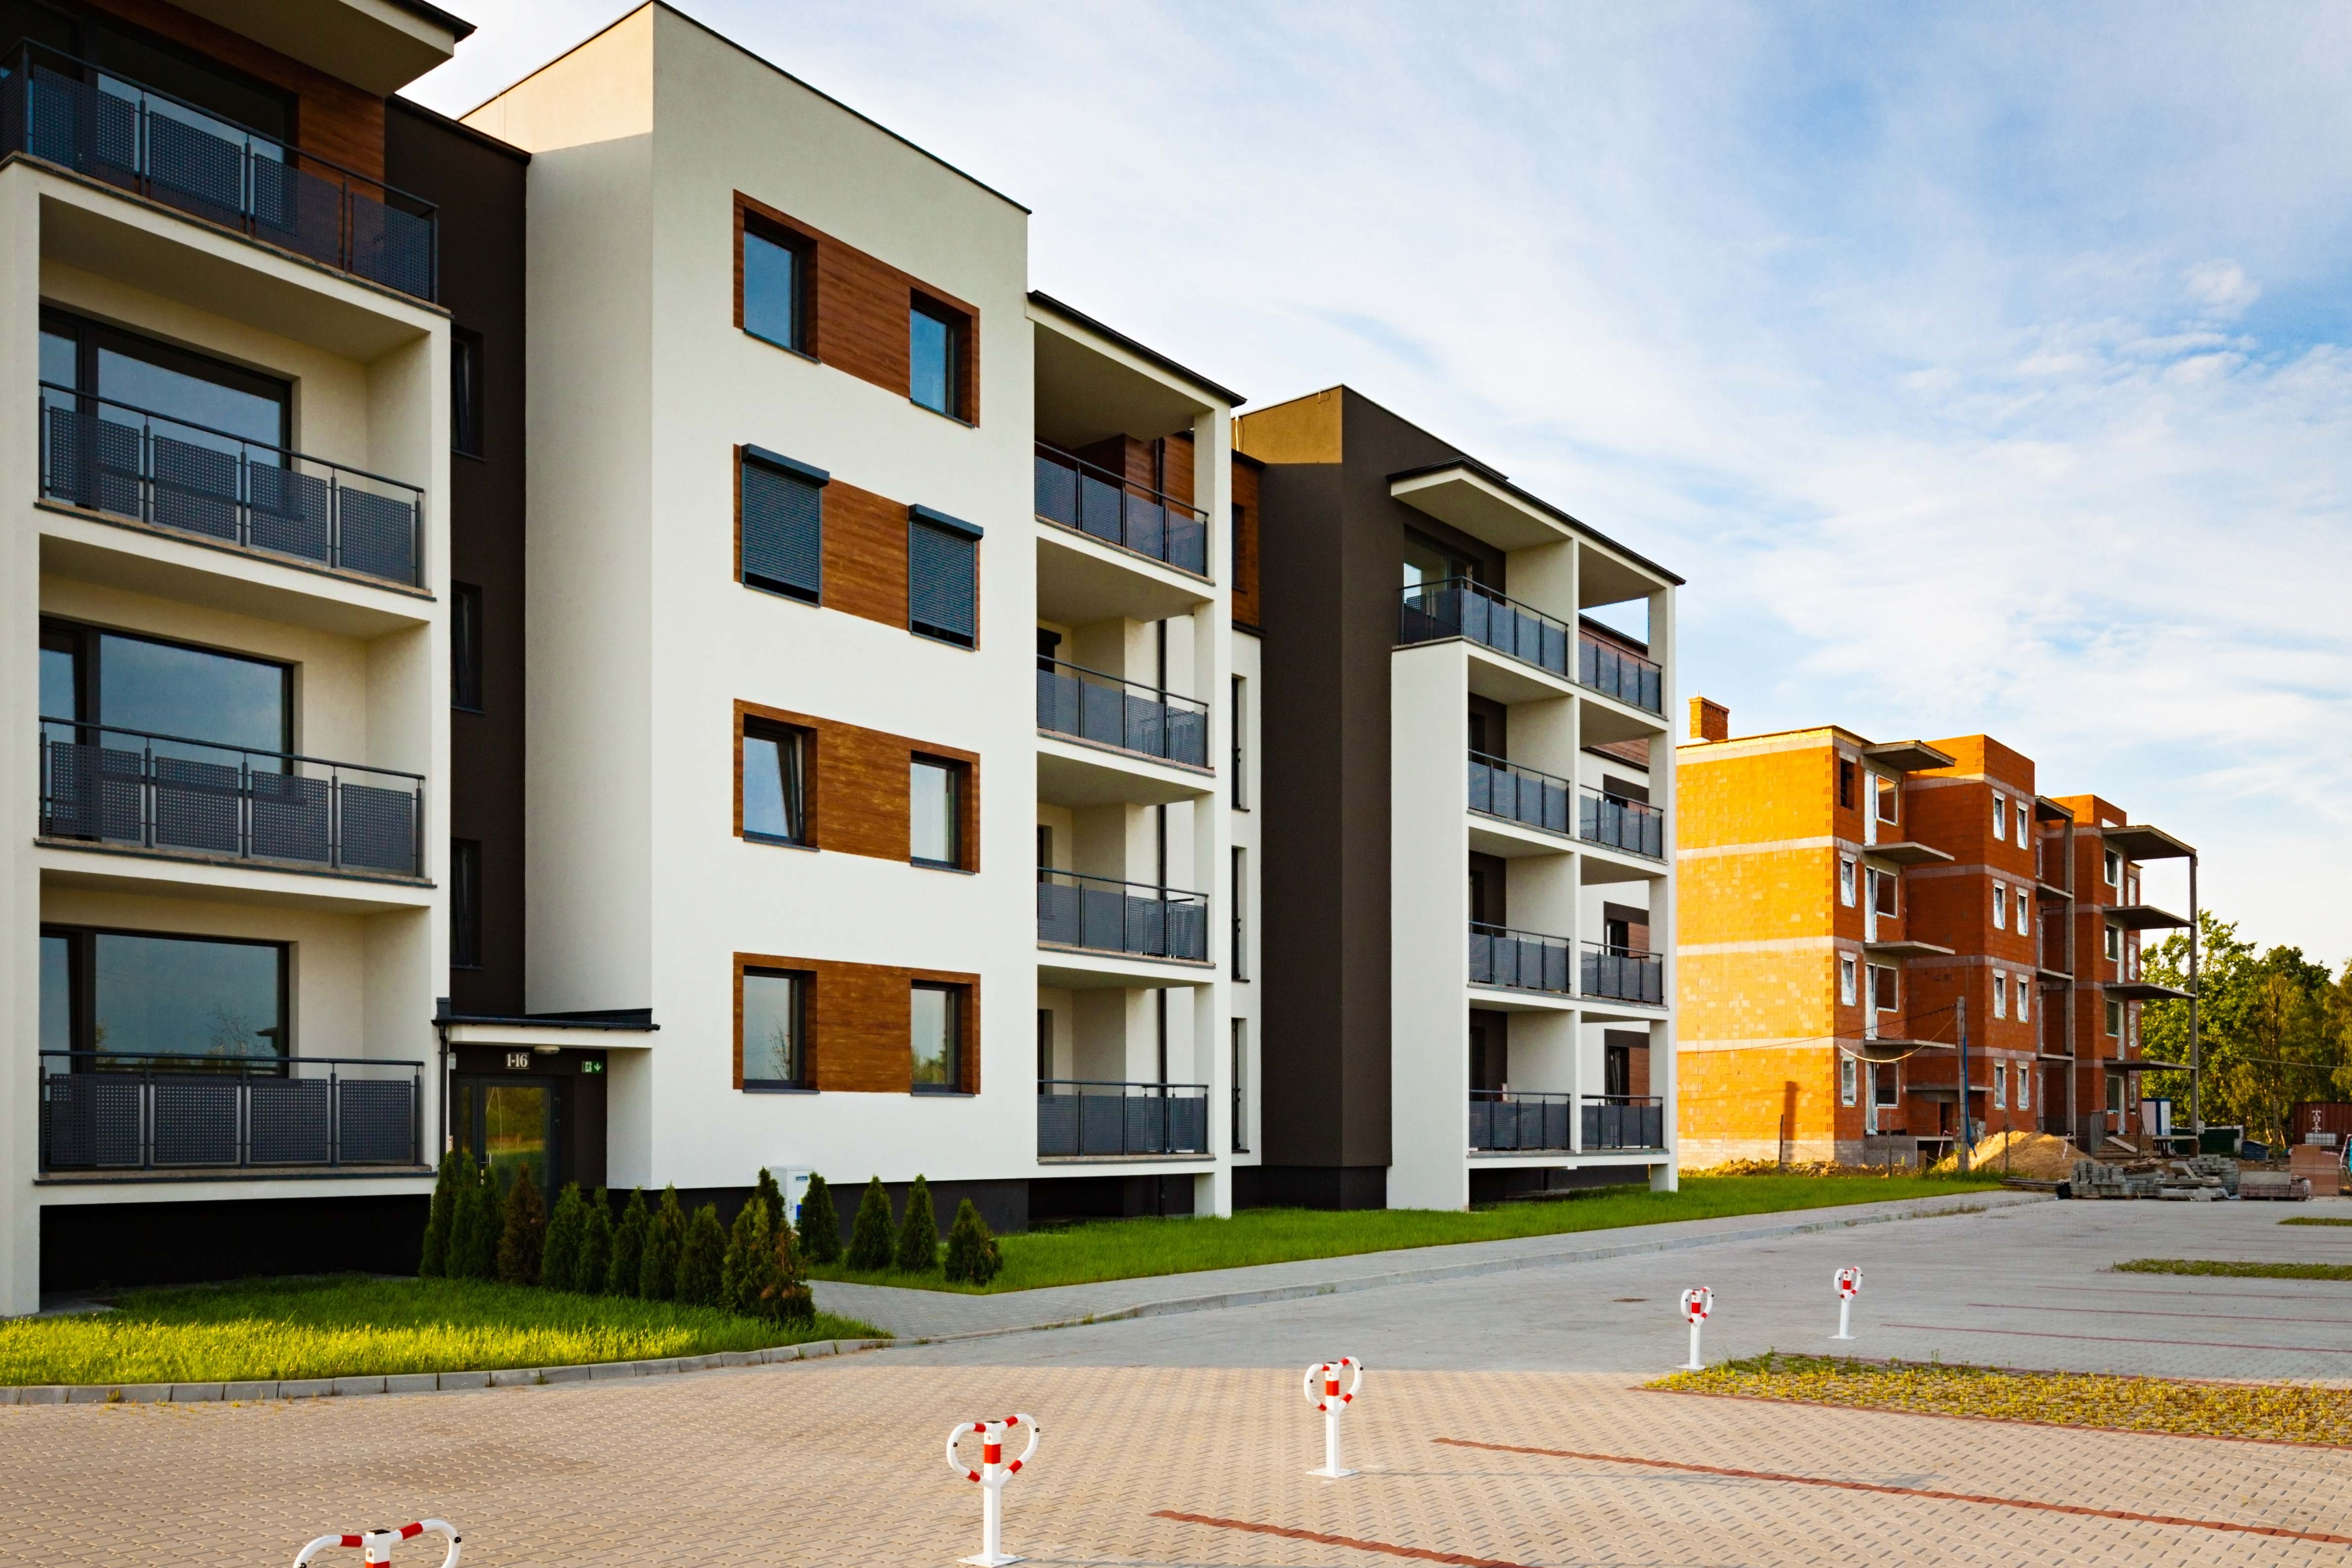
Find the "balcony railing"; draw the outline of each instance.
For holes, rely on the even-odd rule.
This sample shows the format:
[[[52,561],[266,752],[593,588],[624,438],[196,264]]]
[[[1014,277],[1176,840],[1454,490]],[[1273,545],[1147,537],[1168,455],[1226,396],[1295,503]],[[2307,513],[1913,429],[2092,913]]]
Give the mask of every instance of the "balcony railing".
[[[1460,637],[1653,713],[1663,713],[1662,673],[1658,666],[1465,578],[1446,578],[1409,585],[1402,591],[1398,638],[1402,646]]]
[[[1585,995],[1663,1006],[1663,963],[1655,954],[1615,944],[1587,942],[1583,946],[1580,988]]]
[[[1564,836],[1570,833],[1570,804],[1575,789],[1570,781],[1474,751],[1468,754],[1468,809]]]
[[[43,382],[39,432],[40,498],[266,554],[409,585],[422,584],[423,490],[415,486],[122,403]]]
[[[1037,889],[1039,942],[1047,945],[1130,955],[1205,962],[1207,958],[1208,905],[1200,894],[1041,868]]]
[[[1587,1097],[1581,1107],[1581,1144],[1584,1151],[1662,1149],[1664,1145],[1664,1097],[1605,1096]]]
[[[1654,858],[1663,858],[1663,811],[1645,803],[1633,801],[1585,786],[1580,795],[1579,837],[1585,841]]]
[[[1208,1154],[1207,1085],[1044,1079],[1038,1085],[1037,1153],[1042,1157],[1112,1157],[1147,1155],[1204,1155]]]
[[[1034,453],[1034,504],[1037,516],[1199,576],[1207,576],[1207,514],[1200,509],[1041,443]]]
[[[351,872],[423,876],[423,779],[419,774],[46,717],[39,736],[39,832],[40,836]]]
[[[1037,728],[1205,770],[1207,763],[1209,718],[1207,705],[1077,666],[1041,657],[1036,674]]]
[[[1473,1089],[1469,1095],[1468,1148],[1479,1152],[1558,1152],[1570,1150],[1573,1095],[1511,1090]]]
[[[425,300],[436,298],[437,216],[433,204],[74,57],[26,42],[0,60],[0,153],[23,153],[131,192],[337,269]]]
[[[1574,991],[1570,943],[1563,939],[1475,922],[1470,924],[1468,935],[1469,981],[1471,984],[1570,994]]]
[[[416,1165],[421,1163],[422,1061],[336,1058],[132,1054],[91,1050],[44,1049],[39,1054],[39,1157],[43,1172],[232,1169],[279,1166]]]

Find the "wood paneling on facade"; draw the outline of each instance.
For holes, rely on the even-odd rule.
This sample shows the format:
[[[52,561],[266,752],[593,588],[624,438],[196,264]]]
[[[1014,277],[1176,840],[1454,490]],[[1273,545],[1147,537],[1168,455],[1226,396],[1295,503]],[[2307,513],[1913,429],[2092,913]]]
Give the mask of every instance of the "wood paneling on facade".
[[[742,835],[741,736],[745,719],[761,720],[806,731],[815,738],[804,786],[804,825],[809,848],[905,862],[909,861],[910,766],[916,754],[964,763],[961,836],[964,871],[979,871],[981,772],[977,752],[740,700],[734,703],[733,821],[736,836]]]
[[[835,480],[827,485],[824,495],[823,605],[828,607],[902,629],[908,627],[908,505]]]
[[[1263,628],[1259,590],[1260,465],[1235,455],[1231,475],[1233,510],[1231,611],[1234,624],[1255,631]]]
[[[825,1092],[911,1093],[912,1088],[910,989],[919,981],[961,987],[960,1092],[980,1092],[980,978],[977,974],[786,956],[736,953],[733,967],[733,1088],[742,1089],[742,978],[746,969],[787,971],[809,976],[804,1066],[808,1088]]]

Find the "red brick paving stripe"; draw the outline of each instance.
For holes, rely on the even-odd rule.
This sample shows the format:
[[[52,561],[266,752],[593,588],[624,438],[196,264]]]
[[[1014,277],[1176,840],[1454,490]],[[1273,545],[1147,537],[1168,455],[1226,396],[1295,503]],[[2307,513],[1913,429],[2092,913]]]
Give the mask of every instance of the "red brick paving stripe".
[[[2352,1536],[2228,1521],[2210,1521],[1995,1496],[1719,1467],[1638,1457],[1580,1452],[1439,1437],[1431,1439],[1437,1444],[1480,1450],[1620,1464],[1681,1472],[1822,1487],[1836,1489],[2007,1507],[2040,1511],[2255,1535],[2322,1543],[2352,1545]]]
[[[1528,1568],[1507,1560],[1487,1559],[1270,1524],[1163,1510],[1156,1511],[1150,1517],[1262,1534],[1452,1565],[1461,1568]]]
[[[2062,1333],[2043,1331],[2003,1330],[1968,1326],[1881,1322],[1881,1327],[1932,1331],[2044,1338],[2088,1342],[2321,1353],[2352,1354],[2352,1348],[2335,1346],[2290,1345]]]

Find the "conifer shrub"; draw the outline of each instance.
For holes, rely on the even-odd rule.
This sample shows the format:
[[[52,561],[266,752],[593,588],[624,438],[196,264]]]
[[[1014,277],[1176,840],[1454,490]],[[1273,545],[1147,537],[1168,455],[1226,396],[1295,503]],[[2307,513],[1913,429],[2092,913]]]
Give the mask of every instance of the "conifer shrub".
[[[778,1223],[788,1223],[781,1189],[769,1170],[763,1166],[759,1172],[751,1199],[752,1202],[762,1204],[768,1207],[772,1231]]]
[[[422,1245],[419,1275],[425,1278],[441,1277],[448,1271],[449,1247],[457,1197],[466,1173],[465,1157],[453,1150],[445,1152],[440,1160]]]
[[[565,1184],[549,1217],[541,1259],[540,1284],[545,1289],[570,1291],[578,1289],[586,1221],[586,1203],[576,1182]]]
[[[730,1229],[722,1274],[721,1306],[746,1317],[768,1318],[775,1309],[781,1279],[777,1237],[768,1206],[756,1194],[740,1211]]]
[[[898,1271],[920,1274],[937,1274],[940,1268],[939,1230],[935,1204],[925,1177],[919,1173],[911,1185],[895,1246],[892,1266]]]
[[[841,1259],[843,1247],[839,1217],[828,1187],[821,1174],[813,1173],[801,1203],[797,1226],[797,1249],[800,1258],[807,1264],[826,1265]]]
[[[688,1225],[681,1250],[674,1299],[683,1305],[714,1307],[720,1305],[728,1233],[719,1221],[716,1204],[707,1204],[696,1211]]]
[[[870,1272],[889,1268],[894,1254],[892,1206],[878,1176],[870,1177],[853,1222],[845,1263],[851,1269]]]
[[[548,1217],[546,1207],[527,1165],[519,1165],[513,1181],[507,1193],[496,1257],[496,1275],[502,1283],[529,1286],[539,1283]]]
[[[674,1184],[667,1185],[652,1215],[646,1233],[637,1293],[646,1300],[671,1300],[675,1297],[679,1262],[683,1253],[687,1219]]]
[[[605,1289],[608,1295],[637,1297],[641,1287],[643,1257],[652,1219],[641,1187],[633,1189],[614,1233]]]
[[[806,1327],[814,1322],[815,1315],[813,1292],[804,1277],[797,1253],[793,1230],[787,1225],[777,1229],[774,1239],[775,1282],[772,1310],[761,1314],[790,1327]]]
[[[498,1279],[498,1255],[503,1229],[503,1217],[496,1173],[487,1168],[478,1169],[475,1180],[463,1196],[472,1217],[468,1226],[462,1277],[488,1281]]]
[[[1003,1268],[1001,1251],[992,1232],[970,1199],[961,1201],[947,1239],[944,1269],[946,1279],[952,1283],[967,1283],[979,1286],[988,1285]]]
[[[607,1289],[614,1238],[607,1189],[599,1187],[583,1205],[583,1219],[579,1254],[574,1275],[574,1289],[583,1293],[595,1294]]]

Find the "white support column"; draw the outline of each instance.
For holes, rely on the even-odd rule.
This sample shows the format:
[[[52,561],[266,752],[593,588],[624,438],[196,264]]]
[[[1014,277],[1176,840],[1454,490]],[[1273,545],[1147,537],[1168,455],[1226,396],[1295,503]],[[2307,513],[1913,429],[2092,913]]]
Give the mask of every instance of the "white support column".
[[[1651,1093],[1662,1097],[1666,1163],[1650,1169],[1652,1190],[1671,1192],[1678,1187],[1679,1159],[1677,1026],[1678,1012],[1678,921],[1677,889],[1678,788],[1672,731],[1677,709],[1677,670],[1674,591],[1669,585],[1649,595],[1649,626],[1652,658],[1660,666],[1662,706],[1668,728],[1652,742],[1651,796],[1663,813],[1665,877],[1653,887],[1650,942],[1662,964],[1662,994],[1667,1005],[1667,1018],[1651,1024]]]
[[[0,173],[0,475],[7,476],[6,504],[17,511],[16,523],[0,531],[0,624],[10,631],[0,642],[0,750],[8,761],[0,770],[0,910],[5,910],[5,940],[0,940],[0,1037],[9,1047],[0,1056],[0,1316],[32,1312],[39,1307],[39,1210],[37,1194],[39,1015],[38,944],[40,887],[32,842],[37,812],[37,774],[33,763],[37,724],[37,626],[39,610],[39,533],[30,502],[36,491],[40,221],[33,169],[22,163]]]
[[[1233,638],[1231,609],[1232,576],[1231,415],[1220,406],[1194,418],[1195,503],[1208,514],[1208,574],[1218,584],[1215,597],[1192,616],[1192,692],[1209,707],[1209,761],[1217,776],[1217,788],[1194,802],[1194,885],[1209,896],[1209,952],[1217,967],[1211,984],[1194,989],[1191,1020],[1195,1080],[1208,1085],[1207,1129],[1215,1164],[1195,1180],[1194,1214],[1224,1217],[1233,1212],[1232,1055],[1229,1045],[1233,965],[1233,904],[1231,793]]]

